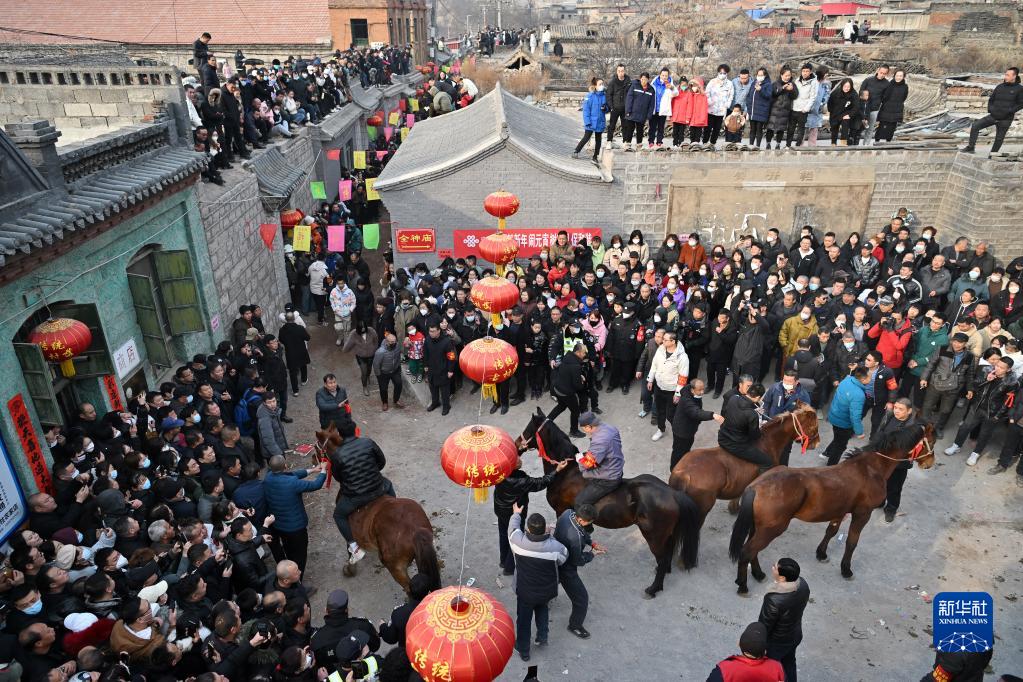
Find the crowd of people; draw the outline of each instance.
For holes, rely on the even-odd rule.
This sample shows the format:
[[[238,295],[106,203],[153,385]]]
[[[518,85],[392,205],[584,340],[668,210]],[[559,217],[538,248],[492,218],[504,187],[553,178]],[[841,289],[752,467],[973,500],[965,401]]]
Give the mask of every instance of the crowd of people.
[[[797,70],[784,65],[774,77],[764,66],[753,71],[743,67],[734,78],[729,64],[718,65],[716,76],[706,79],[673,73],[666,65],[655,77],[645,71],[633,79],[621,63],[609,78],[593,77],[582,106],[584,135],[574,150],[577,155],[593,136],[595,140],[593,160],[598,162],[604,133],[610,142],[620,121],[625,152],[643,149],[646,130],[646,150],[713,150],[722,134],[728,150],[771,148],[772,141],[777,149],[819,144],[820,131],[829,130],[831,145],[843,146],[892,142],[897,126],[904,121],[910,90],[905,71],[884,65],[862,81],[858,90],[848,77],[833,83],[825,66],[816,69],[807,62]],[[991,152],[998,152],[1016,113],[1023,109],[1023,91],[1017,67],[1010,67],[989,97],[987,117],[977,120],[971,128],[969,142],[961,151],[973,152],[981,129],[996,126],[996,135]],[[741,144],[745,132],[748,144]]]

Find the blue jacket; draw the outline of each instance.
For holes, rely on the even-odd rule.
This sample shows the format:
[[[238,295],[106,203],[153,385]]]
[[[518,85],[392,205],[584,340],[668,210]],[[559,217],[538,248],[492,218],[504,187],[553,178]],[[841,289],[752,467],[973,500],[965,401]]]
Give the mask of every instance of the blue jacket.
[[[589,92],[582,105],[584,129],[589,131],[598,132],[604,132],[606,128],[605,112],[607,108],[605,92]]]
[[[288,472],[277,473],[271,472],[266,475],[263,487],[269,513],[275,516],[274,529],[284,532],[297,532],[307,527],[308,517],[301,497],[303,493],[318,490],[323,487],[327,474],[321,473],[311,480],[303,480],[307,475],[307,470],[301,469]]]
[[[782,382],[777,382],[768,389],[763,398],[763,403],[765,407],[767,416],[771,418],[783,413],[792,411],[796,409],[796,402],[801,401],[808,404],[811,400],[810,395],[801,383],[797,382],[795,391],[789,396],[786,396],[784,387]]]
[[[769,119],[772,102],[773,83],[768,77],[761,84],[761,89],[758,93],[755,89],[756,84],[755,80],[747,95],[745,105],[745,111],[749,113],[752,121],[761,122],[765,122]]]
[[[865,389],[858,379],[850,375],[841,381],[837,388],[828,413],[828,421],[834,426],[852,430],[857,435],[863,435],[862,417],[865,398]]]
[[[819,128],[823,126],[824,112],[830,95],[831,87],[830,82],[825,80],[819,84],[817,98],[810,109],[806,125],[807,128]]]
[[[657,112],[660,107],[660,100],[667,86],[667,84],[662,83],[659,76],[653,80],[652,84],[654,88],[654,106],[652,114]],[[673,81],[669,78],[669,84],[673,84]]]
[[[242,482],[234,491],[232,495],[232,499],[237,507],[241,509],[253,508],[255,511],[255,520],[258,525],[262,525],[268,513],[267,508],[267,503],[262,481],[258,479]]]
[[[626,95],[626,118],[631,121],[636,122],[645,122],[652,116],[655,111],[655,91],[653,86],[648,84],[647,88],[643,89],[638,79],[633,81]]]
[[[739,104],[745,112],[749,93],[753,88],[755,81],[751,75],[744,86],[738,76],[732,79],[733,89],[733,100],[729,106],[729,114],[734,105]]]

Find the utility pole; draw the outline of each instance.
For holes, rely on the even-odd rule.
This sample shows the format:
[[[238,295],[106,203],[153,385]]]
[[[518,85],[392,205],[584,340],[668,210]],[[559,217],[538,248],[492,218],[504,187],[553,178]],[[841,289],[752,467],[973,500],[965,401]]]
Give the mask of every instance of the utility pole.
[[[430,45],[429,50],[429,55],[432,60],[436,55],[436,11],[439,0],[432,0],[431,5],[430,12],[429,41]]]
[[[485,3],[481,5],[482,17],[482,27],[484,30],[487,26],[487,18],[486,14],[488,5]]]
[[[495,0],[497,8],[497,28],[499,31],[502,27],[502,18],[501,14],[502,4],[502,0]]]
[[[470,28],[470,16],[472,15],[466,15],[466,35],[468,35],[471,33]]]

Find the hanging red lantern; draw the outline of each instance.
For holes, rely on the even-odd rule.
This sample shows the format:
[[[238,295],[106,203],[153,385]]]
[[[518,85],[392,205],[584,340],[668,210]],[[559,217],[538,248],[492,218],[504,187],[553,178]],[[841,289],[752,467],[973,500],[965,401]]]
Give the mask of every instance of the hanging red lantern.
[[[472,425],[456,430],[445,441],[441,450],[441,465],[446,474],[452,481],[461,486],[474,489],[476,502],[486,501],[489,487],[498,484],[506,478],[515,470],[518,457],[518,450],[512,438],[503,430],[496,427],[481,425]]]
[[[500,312],[512,308],[517,304],[520,294],[517,286],[505,278],[494,275],[490,275],[479,280],[470,290],[470,300],[477,308],[491,314],[494,325],[500,323]]]
[[[73,362],[73,358],[82,354],[91,346],[92,336],[90,329],[83,323],[77,320],[69,318],[51,318],[33,329],[29,336],[29,342],[38,345],[47,361],[59,363],[63,376],[70,378],[75,376],[76,372]]]
[[[452,586],[432,592],[420,602],[410,616],[406,626],[406,654],[414,669],[425,682],[489,682],[501,675],[513,653],[515,637],[514,623],[502,603],[481,590],[473,588]]]
[[[367,118],[366,124],[373,127],[379,126],[383,124],[383,120],[381,116],[377,115],[374,115]]]
[[[514,346],[498,338],[487,336],[473,341],[465,346],[459,356],[459,365],[464,375],[476,382],[482,384],[484,398],[497,399],[496,384],[504,381],[513,376],[518,366],[519,360]]]
[[[519,198],[515,195],[503,190],[498,190],[488,195],[484,200],[484,208],[491,215],[499,219],[499,230],[504,230],[506,219],[518,212],[520,205]]]
[[[506,233],[500,231],[486,236],[480,241],[479,248],[480,255],[485,259],[496,264],[498,268],[498,274],[503,275],[503,266],[513,261],[518,254],[518,242],[512,237]]]
[[[281,224],[285,230],[290,229],[301,222],[305,215],[300,209],[294,208],[280,212]]]

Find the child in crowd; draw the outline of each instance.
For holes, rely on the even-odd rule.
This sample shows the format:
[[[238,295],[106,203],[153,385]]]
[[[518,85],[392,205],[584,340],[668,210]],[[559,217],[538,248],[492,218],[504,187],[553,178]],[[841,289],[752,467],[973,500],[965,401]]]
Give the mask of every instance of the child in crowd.
[[[682,75],[679,80],[678,93],[671,101],[672,141],[673,147],[678,147],[683,143],[691,112],[691,102],[692,94],[689,89],[688,79]]]
[[[733,105],[731,113],[727,116],[724,122],[726,142],[735,143],[740,143],[742,139],[742,132],[745,126],[747,118],[743,112],[740,104]]]
[[[403,344],[408,360],[408,370],[413,383],[422,383],[424,376],[423,358],[424,352],[425,336],[413,323],[407,326],[407,336]]]
[[[852,146],[858,145],[864,131],[870,124],[869,120],[870,106],[870,92],[865,89],[861,91],[855,115],[851,117],[850,131],[848,144]]]

